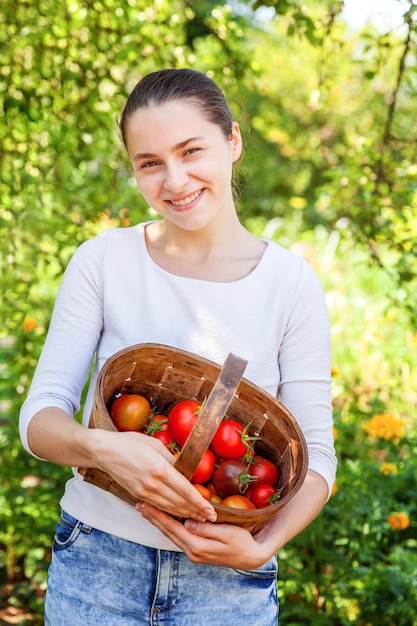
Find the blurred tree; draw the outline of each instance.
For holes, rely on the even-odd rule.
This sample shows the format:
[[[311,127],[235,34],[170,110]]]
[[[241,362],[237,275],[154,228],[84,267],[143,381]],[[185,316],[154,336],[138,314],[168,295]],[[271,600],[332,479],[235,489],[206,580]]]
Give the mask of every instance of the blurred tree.
[[[369,260],[377,263],[394,279],[397,287],[391,294],[394,303],[407,309],[413,322],[417,326],[415,295],[417,284],[417,96],[417,5],[413,0],[405,4],[402,28],[383,33],[369,26],[359,33],[351,33],[340,17],[343,2],[320,0],[307,4],[294,0],[262,1],[253,6],[275,8],[275,14],[265,26],[265,32],[252,33],[251,40],[256,42],[253,62],[258,68],[257,87],[246,94],[252,135],[248,182],[245,192],[244,212],[246,216],[262,215],[269,219],[287,216],[296,222],[295,230],[308,229],[319,223],[356,243],[360,242],[368,248]]]

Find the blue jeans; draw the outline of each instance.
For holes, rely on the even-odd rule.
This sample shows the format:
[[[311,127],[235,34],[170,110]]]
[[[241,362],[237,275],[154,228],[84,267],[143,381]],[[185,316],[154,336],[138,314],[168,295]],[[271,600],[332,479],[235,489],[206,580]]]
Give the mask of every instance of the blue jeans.
[[[240,626],[244,624],[260,626],[276,626],[278,622],[277,566],[275,557],[258,570],[245,571],[191,563],[182,552],[159,550],[124,540],[92,528],[78,521],[66,513],[62,513],[55,536],[52,562],[49,571],[48,587],[45,602],[45,626],[162,626]]]

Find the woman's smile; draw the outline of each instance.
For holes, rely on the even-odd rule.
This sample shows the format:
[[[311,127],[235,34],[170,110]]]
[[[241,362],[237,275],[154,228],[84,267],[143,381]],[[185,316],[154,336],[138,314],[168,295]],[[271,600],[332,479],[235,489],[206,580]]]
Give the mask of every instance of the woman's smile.
[[[201,197],[204,192],[204,189],[201,189],[195,192],[194,192],[183,198],[174,200],[175,199],[166,200],[167,203],[174,206],[175,208],[180,210],[183,209],[187,209],[191,208],[195,205],[197,200]]]

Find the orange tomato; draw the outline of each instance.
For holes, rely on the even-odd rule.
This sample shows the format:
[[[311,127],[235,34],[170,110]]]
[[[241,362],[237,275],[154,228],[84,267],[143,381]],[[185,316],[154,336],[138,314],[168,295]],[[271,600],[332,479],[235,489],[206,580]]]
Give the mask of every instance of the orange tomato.
[[[249,510],[256,508],[254,504],[246,497],[241,495],[232,495],[223,499],[221,502],[222,505],[234,508],[245,509]]]
[[[209,500],[211,495],[211,494],[208,488],[203,485],[198,483],[194,483],[194,487],[202,494],[205,499]]]
[[[151,408],[147,399],[143,396],[136,394],[122,394],[113,401],[110,412],[113,421],[119,431],[141,431],[148,421],[151,412]]]

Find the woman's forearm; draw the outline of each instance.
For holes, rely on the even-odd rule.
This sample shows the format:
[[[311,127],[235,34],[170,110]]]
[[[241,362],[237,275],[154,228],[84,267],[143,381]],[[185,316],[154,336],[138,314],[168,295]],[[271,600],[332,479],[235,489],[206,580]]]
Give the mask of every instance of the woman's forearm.
[[[107,472],[137,500],[148,502],[172,515],[204,521],[209,520],[214,521],[215,515],[213,507],[173,465],[176,459],[159,440],[137,432],[113,432],[100,429],[85,428],[69,416],[65,411],[55,408],[47,408],[38,412],[29,423],[28,438],[30,448],[38,456],[53,463],[78,467],[94,467]]]
[[[271,545],[271,554],[278,551],[280,549],[309,525],[321,511],[327,500],[328,496],[328,486],[324,478],[315,471],[309,470],[302,486],[293,499],[270,520],[265,528],[259,533],[258,540],[265,541]]]
[[[54,407],[48,407],[38,412],[31,420],[28,430],[28,443],[33,453],[45,460],[58,464],[79,467],[94,467],[94,452],[98,445],[98,440],[102,431],[95,431],[84,427],[71,417],[62,409]]]

